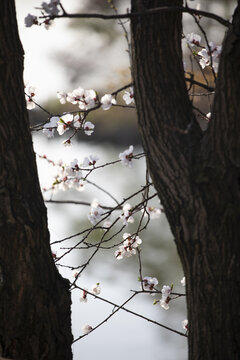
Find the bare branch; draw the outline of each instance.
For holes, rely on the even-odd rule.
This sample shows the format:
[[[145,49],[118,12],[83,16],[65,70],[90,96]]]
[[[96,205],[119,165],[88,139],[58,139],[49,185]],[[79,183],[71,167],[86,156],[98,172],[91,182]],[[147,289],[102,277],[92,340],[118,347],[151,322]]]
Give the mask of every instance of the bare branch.
[[[50,15],[41,16],[38,18],[47,19],[45,18],[52,20],[58,18],[84,18],[82,19],[94,18],[106,20],[119,19],[131,19],[137,17],[155,14],[165,12],[177,12],[188,13],[193,15],[197,15],[213,19],[214,20],[227,27],[230,27],[230,22],[215,14],[209,12],[186,7],[176,6],[171,7],[160,7],[152,9],[149,9],[143,12],[129,13],[123,14],[111,15],[91,13],[78,13],[72,14],[64,12],[63,14],[59,15],[54,15],[48,16]]]

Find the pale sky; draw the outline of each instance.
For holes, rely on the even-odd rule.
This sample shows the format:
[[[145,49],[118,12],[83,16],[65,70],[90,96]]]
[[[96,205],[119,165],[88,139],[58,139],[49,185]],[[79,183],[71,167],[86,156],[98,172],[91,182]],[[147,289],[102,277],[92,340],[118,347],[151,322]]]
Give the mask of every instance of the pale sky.
[[[69,79],[65,71],[61,65],[61,58],[58,62],[53,56],[58,52],[63,51],[67,54],[71,52],[82,52],[92,54],[94,47],[97,51],[96,55],[89,57],[89,61],[96,61],[96,72],[87,74],[82,83],[77,85],[85,88],[93,88],[97,90],[102,88],[106,82],[116,84],[117,89],[119,80],[118,75],[119,71],[123,68],[128,68],[129,64],[128,57],[126,53],[126,44],[123,36],[109,48],[98,51],[101,45],[101,36],[95,33],[86,32],[86,30],[78,31],[68,28],[69,19],[61,19],[55,20],[54,24],[48,31],[42,26],[33,26],[27,29],[24,24],[24,18],[29,14],[37,15],[41,12],[33,7],[40,7],[42,0],[16,0],[17,16],[20,36],[25,52],[25,66],[24,79],[30,85],[35,86],[38,90],[38,101],[43,102],[50,97],[55,97],[57,91],[62,90],[69,91],[73,90],[69,83]],[[76,3],[79,8],[79,2],[71,0],[61,2],[67,4],[67,10],[73,13],[76,9]],[[84,7],[84,1],[80,2]]]

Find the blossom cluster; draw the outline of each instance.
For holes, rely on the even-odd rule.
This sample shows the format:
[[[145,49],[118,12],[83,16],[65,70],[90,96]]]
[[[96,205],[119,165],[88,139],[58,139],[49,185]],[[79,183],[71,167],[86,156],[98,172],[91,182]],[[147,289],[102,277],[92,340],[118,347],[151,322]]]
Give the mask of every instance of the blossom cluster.
[[[96,92],[92,89],[84,90],[83,88],[79,87],[70,92],[67,93],[63,91],[59,91],[57,92],[57,96],[61,104],[66,104],[64,103],[68,102],[74,105],[78,105],[79,109],[82,111],[87,111],[95,107],[97,102],[98,102],[98,98]]]
[[[197,53],[200,58],[199,62],[202,68],[203,69],[208,66],[212,66],[212,67],[216,73],[218,70],[219,61],[222,48],[221,46],[217,46],[214,42],[209,42],[206,47],[201,46],[200,44],[201,40],[201,36],[197,34],[192,33],[187,35],[186,36],[186,40],[189,45],[189,46],[193,47],[194,46],[200,47],[203,49]]]
[[[124,240],[123,244],[119,246],[119,249],[115,251],[115,256],[118,260],[129,257],[136,254],[136,249],[142,242],[142,241],[138,236],[129,234],[130,233],[124,233],[123,236],[123,240]]]
[[[94,225],[96,225],[101,219],[104,214],[104,211],[100,205],[97,199],[94,199],[91,204],[90,213],[89,211],[88,217],[89,221]]]
[[[71,129],[78,130],[83,130],[85,134],[89,136],[93,133],[95,127],[94,123],[93,125],[90,121],[85,121],[83,117],[80,113],[74,116],[74,115],[67,113],[69,114],[62,115],[61,117],[55,116],[51,117],[48,123],[46,123],[43,127],[43,133],[47,135],[50,138],[54,136],[54,135],[55,128],[60,136],[64,134],[67,130]]]
[[[118,103],[117,102],[113,95],[109,94],[106,94],[99,99],[97,94],[95,90],[91,89],[85,90],[83,88],[79,87],[70,92],[66,93],[65,91],[59,91],[57,92],[57,96],[61,104],[66,104],[64,103],[68,102],[74,105],[78,105],[80,111],[84,111],[86,112],[94,108],[98,108],[100,105],[103,110],[108,110],[110,109],[112,105],[116,105]]]
[[[171,300],[170,296],[172,289],[173,288],[167,285],[164,285],[161,291],[162,295],[162,297],[160,301],[160,303],[161,307],[162,307],[166,310],[170,309],[169,308],[169,301]]]
[[[88,300],[88,296],[87,298],[88,292],[93,294],[94,295],[98,296],[101,292],[101,290],[100,283],[96,283],[96,284],[92,286],[91,290],[89,291],[86,289],[81,290],[81,292],[80,299],[79,299],[81,303],[86,303]]]
[[[30,14],[27,15],[24,20],[25,24],[26,27],[30,27],[33,25],[44,25],[46,29],[50,29],[49,28],[52,23],[51,16],[55,16],[59,14],[60,10],[59,4],[60,6],[60,0],[51,0],[47,3],[48,2],[43,2],[42,1],[40,11],[41,9],[42,14],[43,14],[50,17],[48,19],[48,17],[41,23],[39,18],[37,16]]]
[[[123,209],[122,207],[123,212],[120,216],[120,218],[123,222],[123,225],[128,225],[128,223],[134,223],[134,219],[132,215],[132,210],[131,212],[132,207],[130,203],[126,203],[123,207]]]
[[[85,157],[83,161],[79,162],[79,160],[75,159],[68,165],[63,164],[62,161],[56,163],[50,162],[57,167],[57,171],[52,185],[52,189],[59,190],[67,190],[73,188],[79,191],[83,191],[85,184],[85,179],[82,171],[88,171],[90,166],[94,166],[99,158],[95,155],[89,155],[89,157]],[[43,158],[47,158],[44,154]]]
[[[37,93],[37,89],[35,87],[27,85],[25,85],[25,94],[26,106],[28,110],[31,110],[35,108],[35,106],[36,106],[34,101],[35,101]]]

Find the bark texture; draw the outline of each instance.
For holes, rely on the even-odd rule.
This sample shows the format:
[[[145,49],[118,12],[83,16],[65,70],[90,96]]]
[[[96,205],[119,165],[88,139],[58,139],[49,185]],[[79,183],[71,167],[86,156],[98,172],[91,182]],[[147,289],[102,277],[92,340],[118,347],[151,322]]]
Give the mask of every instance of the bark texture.
[[[39,185],[31,137],[29,131],[28,113],[25,106],[23,76],[23,50],[18,36],[14,0],[3,0],[0,6],[0,150],[0,286],[1,295],[0,300],[0,356],[18,360],[67,360],[72,358],[71,347],[72,338],[71,331],[70,307],[71,303],[68,282],[60,276],[53,262],[49,244],[49,235],[47,225],[47,216]]]
[[[239,95],[240,89],[240,13],[238,6],[233,21],[224,41],[211,122],[206,132],[202,133],[194,117],[192,106],[189,100],[184,79],[181,44],[182,24],[181,13],[176,12],[142,16],[131,21],[132,39],[132,69],[140,131],[152,179],[165,209],[182,263],[187,283],[187,300],[189,327],[189,360],[238,360],[240,355],[240,257],[239,227],[240,219],[240,154],[239,150],[240,118]],[[182,0],[132,0],[132,11],[137,12],[156,7],[182,5]]]

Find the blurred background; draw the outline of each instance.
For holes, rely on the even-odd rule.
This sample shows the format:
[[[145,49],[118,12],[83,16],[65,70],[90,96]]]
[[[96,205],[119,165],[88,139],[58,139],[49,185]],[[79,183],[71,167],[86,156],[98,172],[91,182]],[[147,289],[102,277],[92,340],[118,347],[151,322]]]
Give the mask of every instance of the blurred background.
[[[24,79],[38,89],[36,101],[53,114],[74,110],[74,106],[60,104],[55,93],[62,90],[68,92],[80,86],[85,89],[94,89],[101,95],[112,92],[131,82],[128,48],[124,33],[117,21],[56,19],[48,31],[42,26],[24,27],[24,18],[29,13],[39,16],[39,10],[33,8],[42,6],[40,0],[16,0],[17,13],[20,36],[25,52],[25,68]],[[108,360],[114,358],[115,360],[136,358],[142,360],[147,357],[156,359],[181,360],[187,359],[187,348],[186,339],[125,312],[120,311],[105,324],[88,336],[73,345],[74,360],[82,359],[91,360],[96,356]],[[41,133],[32,133],[36,153],[40,155],[46,154],[48,158],[56,161],[60,159],[69,164],[74,158],[81,159],[90,154],[98,154],[100,163],[117,160],[118,154],[131,145],[135,146],[134,154],[142,151],[135,110],[118,107],[105,111],[98,109],[88,119],[95,124],[95,131],[91,136],[81,135],[74,137],[72,147],[64,147],[63,142],[68,134],[48,139]],[[151,221],[148,230],[141,233],[143,276],[154,276],[158,278],[159,286],[174,284],[174,291],[185,292],[180,282],[183,276],[172,235],[164,215],[157,219]],[[140,290],[138,280],[138,265],[136,257],[116,261],[113,250],[99,252],[78,281],[79,286],[89,288],[99,281],[102,288],[101,296],[119,304],[125,301],[131,294],[130,289]],[[134,169],[129,169],[119,164],[94,172],[89,179],[111,192],[120,201],[145,185],[145,160],[134,160]],[[48,204],[48,213],[51,242],[57,241],[91,226],[88,219],[89,207],[74,205]],[[132,310],[182,332],[181,321],[186,318],[186,305],[183,299],[170,302],[170,308],[167,312],[158,305],[153,306],[153,297],[146,295],[140,295],[127,306]],[[112,307],[90,297],[88,303],[79,303],[80,294],[76,289],[73,293],[72,317],[73,333],[75,338],[81,335],[81,327],[86,323],[95,326],[112,312]],[[45,199],[91,201],[96,197],[102,203],[112,206],[111,199],[88,184],[83,192],[71,190],[66,192],[44,193]],[[62,3],[68,12],[86,12],[109,13],[113,12],[106,0],[63,0]],[[214,12],[229,20],[237,1],[203,1],[189,1],[189,5],[195,7],[199,3],[201,9]],[[209,19],[202,19],[201,23],[207,31],[209,40],[221,45],[225,30],[224,27]],[[43,160],[38,160],[39,175],[42,188],[51,186],[56,169]],[[76,266],[87,261],[89,254],[86,250],[76,250],[62,259],[62,264]],[[193,19],[188,15],[184,15],[184,34],[200,33]],[[37,124],[47,120],[46,113],[37,109],[29,111],[31,124]],[[211,110],[211,99],[198,97],[197,104],[205,114]],[[129,1],[119,0],[115,2],[120,14],[130,7]],[[189,53],[185,42],[183,41],[184,60],[186,64],[186,70],[190,68]],[[136,229],[138,216],[133,223],[123,230],[132,234]],[[70,270],[59,266],[59,271],[73,282]],[[53,249],[59,257],[64,253],[63,245],[54,245]],[[78,237],[64,243],[66,247],[76,244],[82,237]],[[97,240],[102,233],[94,232],[91,241]],[[197,80],[202,81],[201,73],[195,67]],[[133,206],[138,203],[141,197],[137,197],[130,201]],[[153,200],[150,205],[159,207],[159,200]],[[123,104],[121,92],[118,96],[118,102]],[[208,74],[211,83],[211,73]],[[129,24],[125,22],[127,30]]]

